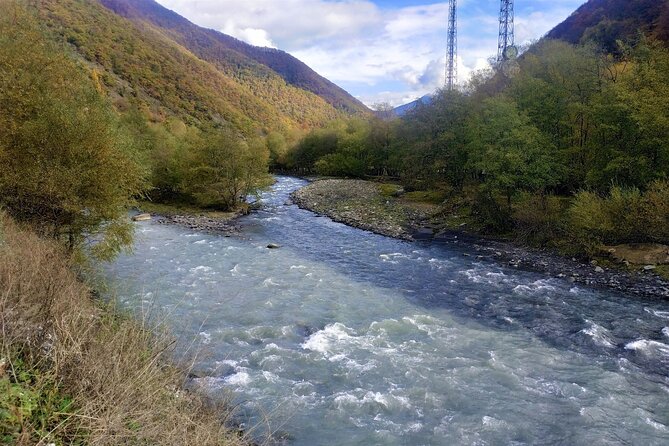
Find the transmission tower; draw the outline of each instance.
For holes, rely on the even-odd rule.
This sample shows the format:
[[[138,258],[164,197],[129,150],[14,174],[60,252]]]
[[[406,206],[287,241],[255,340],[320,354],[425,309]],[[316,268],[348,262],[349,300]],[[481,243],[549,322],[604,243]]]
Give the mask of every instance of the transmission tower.
[[[446,88],[450,91],[454,90],[457,83],[457,0],[449,0],[449,13],[447,51],[446,82]]]
[[[503,61],[515,58],[518,54],[517,48],[515,47],[514,24],[514,4],[513,0],[501,0],[500,14],[499,23],[500,21],[498,48],[498,61]]]

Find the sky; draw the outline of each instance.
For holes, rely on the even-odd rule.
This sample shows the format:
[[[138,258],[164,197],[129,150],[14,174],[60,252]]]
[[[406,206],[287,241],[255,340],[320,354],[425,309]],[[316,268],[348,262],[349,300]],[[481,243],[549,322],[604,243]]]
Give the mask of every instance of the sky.
[[[385,102],[395,106],[410,102],[443,86],[445,75],[448,1],[414,0],[156,0],[161,4],[201,26],[218,30],[254,45],[272,47],[286,51],[304,62],[317,72],[340,86],[369,106]],[[458,0],[458,82],[465,83],[473,71],[485,68],[489,57],[496,56],[500,0]],[[520,45],[538,39],[578,8],[586,0],[515,0],[516,43]]]

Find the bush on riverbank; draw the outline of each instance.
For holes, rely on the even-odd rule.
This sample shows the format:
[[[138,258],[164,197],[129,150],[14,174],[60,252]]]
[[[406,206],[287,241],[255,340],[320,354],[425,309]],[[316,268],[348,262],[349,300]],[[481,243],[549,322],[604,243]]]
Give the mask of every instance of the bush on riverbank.
[[[172,363],[173,340],[163,332],[119,313],[115,309],[92,300],[90,289],[76,278],[61,247],[20,228],[4,215],[0,215],[0,444],[32,445],[37,444],[94,444],[219,445],[234,446],[247,444],[237,431],[223,427],[222,420],[230,415],[229,407],[184,389],[186,374]]]
[[[575,241],[581,245],[586,252],[595,253],[603,244],[616,244],[646,242],[669,243],[669,183],[665,181],[655,181],[644,193],[636,188],[613,187],[607,196],[602,196],[592,192],[581,192],[577,194],[573,204],[569,210],[569,230]]]

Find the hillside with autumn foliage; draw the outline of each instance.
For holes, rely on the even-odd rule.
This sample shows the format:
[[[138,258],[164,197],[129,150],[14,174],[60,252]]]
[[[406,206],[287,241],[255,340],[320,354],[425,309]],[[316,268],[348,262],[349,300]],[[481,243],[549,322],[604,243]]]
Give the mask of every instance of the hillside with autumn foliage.
[[[99,72],[103,87],[112,95],[118,108],[124,110],[130,101],[137,100],[145,108],[150,109],[153,120],[161,120],[172,115],[191,123],[229,123],[244,134],[265,133],[276,131],[283,133],[318,126],[345,113],[329,104],[326,100],[313,93],[289,84],[277,73],[234,50],[212,54],[205,50],[196,52],[176,40],[173,32],[147,20],[130,20],[107,8],[102,2],[69,0],[60,1],[46,0],[39,7],[39,15],[56,37],[65,41],[90,64],[91,69]],[[105,2],[121,13],[127,11],[119,7],[120,2]],[[128,3],[130,12],[143,3]],[[206,31],[192,25],[193,29],[206,35]]]
[[[254,46],[217,31],[200,27],[162,6],[153,0],[101,0],[101,3],[118,14],[135,22],[147,22],[164,30],[175,40],[201,58],[214,64],[228,74],[245,82],[253,83],[256,78],[272,77],[278,75],[290,85],[314,93],[339,110],[354,113],[368,111],[367,107],[344,90],[318,74],[304,63],[287,53],[277,49]]]
[[[669,2],[664,0],[590,0],[577,10],[566,20],[548,33],[547,38],[564,40],[573,44],[588,42],[593,42],[607,50],[613,52],[617,50],[617,40],[636,39],[641,32],[649,37],[656,37],[669,43]]]

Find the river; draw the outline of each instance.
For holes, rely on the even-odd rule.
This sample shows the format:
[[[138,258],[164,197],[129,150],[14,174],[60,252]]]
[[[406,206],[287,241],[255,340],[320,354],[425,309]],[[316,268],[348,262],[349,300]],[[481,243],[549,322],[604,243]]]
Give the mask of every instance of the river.
[[[280,177],[272,189],[262,195],[263,209],[241,220],[242,236],[228,238],[150,222],[139,224],[135,252],[121,257],[107,271],[124,306],[141,312],[156,306],[185,345],[193,340],[204,349],[195,368],[208,376],[198,380],[213,391],[231,389],[252,426],[262,414],[269,415],[269,427],[293,446],[336,445],[669,445],[669,302],[636,298],[577,286],[563,280],[476,259],[474,251],[465,246],[411,243],[383,237],[341,225],[286,203],[291,192],[307,183],[296,178]],[[267,250],[268,243],[278,243],[281,249]],[[260,435],[267,428],[262,423],[255,431]]]

